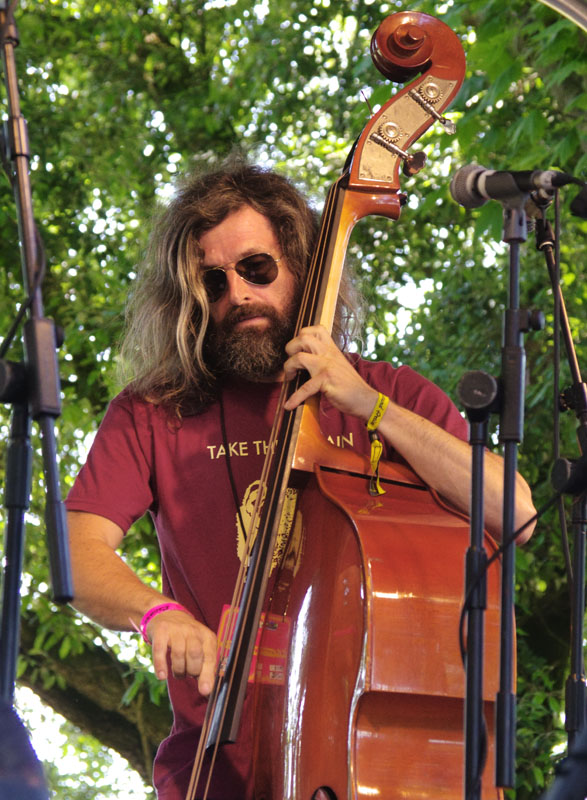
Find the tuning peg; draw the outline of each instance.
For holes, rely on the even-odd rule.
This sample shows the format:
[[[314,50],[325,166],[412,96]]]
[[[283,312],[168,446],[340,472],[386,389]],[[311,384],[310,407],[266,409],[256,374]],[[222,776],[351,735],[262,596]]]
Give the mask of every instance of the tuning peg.
[[[424,152],[420,151],[413,154],[408,154],[406,159],[404,158],[402,172],[408,177],[415,175],[422,169],[426,161],[426,156]]]

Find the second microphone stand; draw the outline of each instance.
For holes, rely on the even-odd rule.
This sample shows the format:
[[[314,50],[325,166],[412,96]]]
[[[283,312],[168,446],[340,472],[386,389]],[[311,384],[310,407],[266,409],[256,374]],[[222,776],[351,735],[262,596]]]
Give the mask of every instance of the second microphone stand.
[[[542,314],[520,309],[519,302],[520,244],[527,240],[527,222],[525,210],[527,196],[515,188],[503,194],[504,228],[503,239],[509,246],[509,271],[508,304],[505,312],[500,381],[498,390],[485,386],[483,391],[476,389],[474,376],[471,394],[465,390],[463,398],[471,424],[473,450],[472,487],[478,493],[483,474],[483,451],[486,434],[486,413],[498,407],[500,412],[500,442],[503,446],[504,473],[502,535],[505,545],[502,558],[501,597],[500,680],[496,704],[496,754],[495,758],[496,786],[507,788],[514,787],[515,778],[515,734],[516,722],[514,627],[515,550],[514,544],[517,449],[523,438],[524,410],[525,358],[522,334],[544,327]],[[484,587],[484,557],[480,553],[478,520],[483,518],[476,499],[472,505],[471,528],[471,546],[467,556],[466,593],[470,604],[466,655],[467,691],[465,724],[467,745],[465,753],[466,800],[479,800],[481,793],[480,770],[482,766],[481,753],[484,740],[482,719],[483,715],[482,682]],[[483,373],[470,373],[484,376],[484,381],[493,379]],[[473,403],[466,400],[467,395],[476,399]]]
[[[587,519],[587,386],[583,381],[574,346],[554,254],[556,239],[548,222],[540,218],[536,224],[536,246],[544,254],[555,300],[555,331],[561,330],[572,380],[571,388],[563,393],[562,398],[565,409],[573,409],[578,421],[577,438],[580,454],[579,459],[556,458],[552,474],[552,482],[556,492],[573,496],[572,516],[573,536],[573,560],[571,574],[571,658],[570,673],[566,683],[565,704],[565,725],[568,735],[568,743],[571,750],[577,736],[585,728],[587,693],[583,649],[583,624],[585,609],[585,559],[586,555],[585,538]],[[558,346],[558,338],[554,341]]]

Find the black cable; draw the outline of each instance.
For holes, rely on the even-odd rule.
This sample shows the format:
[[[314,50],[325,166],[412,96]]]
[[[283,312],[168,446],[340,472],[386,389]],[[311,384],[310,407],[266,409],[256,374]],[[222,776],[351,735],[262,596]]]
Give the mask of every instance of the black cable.
[[[485,578],[489,568],[503,553],[509,546],[513,544],[526,528],[541,517],[560,497],[560,492],[550,498],[538,511],[513,533],[510,537],[503,541],[486,563],[485,568],[481,574],[477,575],[475,580],[469,588],[464,599],[459,624],[459,647],[463,664],[466,665],[466,647],[464,641],[464,621],[469,609],[469,604],[472,593],[478,586],[481,580]]]
[[[561,495],[557,494],[550,499],[538,512],[529,519],[498,547],[496,551],[487,561],[485,567],[469,587],[464,599],[459,622],[459,647],[463,666],[466,670],[465,622],[471,597],[481,582],[485,578],[490,567],[510,545],[512,545],[528,526],[541,517]],[[480,739],[479,770],[477,775],[472,778],[471,785],[465,787],[465,797],[478,796],[478,791],[487,760],[488,748],[487,723],[483,714],[482,719],[482,727]]]
[[[44,246],[36,225],[34,229],[37,247],[37,256],[40,257],[40,264],[35,274],[35,278],[34,283],[26,299],[19,308],[11,325],[5,337],[0,345],[0,359],[4,358],[12,342],[21,322],[32,303],[36,293],[43,283],[46,273],[46,260]]]
[[[218,394],[218,398],[220,414],[220,418],[222,437],[225,454],[225,458],[228,475],[237,514],[245,543],[248,535],[247,534],[242,517],[235,480],[231,466],[229,451],[228,440],[226,430],[225,416],[222,395],[222,390],[220,387]]]

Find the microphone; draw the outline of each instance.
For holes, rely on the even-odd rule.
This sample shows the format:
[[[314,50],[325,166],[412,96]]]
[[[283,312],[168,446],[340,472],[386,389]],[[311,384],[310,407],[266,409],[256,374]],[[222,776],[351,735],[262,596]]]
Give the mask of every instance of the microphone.
[[[508,201],[532,192],[539,192],[541,197],[546,198],[552,194],[555,188],[571,183],[583,185],[582,181],[569,174],[555,170],[501,171],[490,170],[476,164],[470,164],[458,170],[451,180],[450,191],[454,200],[466,208],[475,208],[483,205],[489,200]]]

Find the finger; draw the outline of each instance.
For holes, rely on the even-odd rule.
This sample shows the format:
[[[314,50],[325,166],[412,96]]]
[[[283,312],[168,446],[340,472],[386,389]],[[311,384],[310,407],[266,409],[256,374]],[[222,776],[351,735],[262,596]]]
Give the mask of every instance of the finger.
[[[160,635],[153,638],[152,651],[153,663],[156,676],[160,680],[166,680],[168,676],[168,665],[167,661],[168,639]]]
[[[185,677],[187,673],[186,664],[186,640],[182,638],[178,641],[173,643],[169,649],[170,653],[171,667],[174,676],[180,678]]]
[[[299,336],[291,340],[286,344],[285,349],[288,356],[294,356],[299,353],[309,349],[309,345],[305,343],[302,337]]]
[[[157,677],[162,680],[168,677],[170,659],[172,673],[180,678],[186,674],[187,644],[190,639],[196,639],[198,632],[197,623],[190,615],[180,611],[169,610],[158,615],[151,620],[147,628],[147,633],[152,643],[153,663]]]
[[[323,355],[311,353],[308,351],[299,351],[286,360],[283,366],[284,372],[287,379],[294,377],[297,372],[304,370],[312,376],[329,364],[327,359]]]
[[[304,365],[305,358],[303,358],[301,353],[292,356],[284,362],[283,368],[285,379],[289,380],[295,377],[296,373],[301,370],[311,371]]]
[[[326,328],[323,325],[319,324],[317,325],[307,326],[300,329],[299,334],[302,335],[307,335],[316,339],[323,341],[330,341],[332,340],[331,336]]]
[[[317,353],[323,351],[325,346],[332,344],[336,348],[324,326],[314,326],[301,329],[296,337],[286,344],[286,352],[290,355],[294,355],[299,352],[304,352]]]
[[[309,397],[319,392],[321,387],[321,383],[319,379],[309,379],[295,392],[290,396],[284,405],[284,408],[289,411],[294,410]]]
[[[211,657],[212,661],[212,669],[214,670],[216,663],[216,652],[217,650],[216,637],[210,630],[202,626],[197,632],[197,636],[189,639],[186,644],[186,673],[195,677],[201,676],[202,672],[208,670],[208,662]]]
[[[202,643],[203,661],[198,680],[198,686],[200,693],[206,696],[209,695],[213,687],[216,671],[216,663],[217,643],[216,638],[210,631],[203,639]]]

